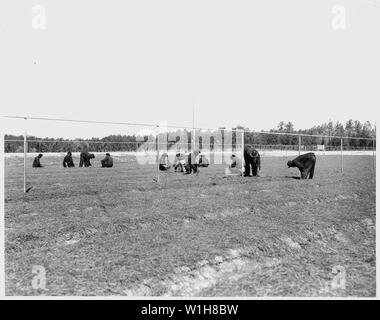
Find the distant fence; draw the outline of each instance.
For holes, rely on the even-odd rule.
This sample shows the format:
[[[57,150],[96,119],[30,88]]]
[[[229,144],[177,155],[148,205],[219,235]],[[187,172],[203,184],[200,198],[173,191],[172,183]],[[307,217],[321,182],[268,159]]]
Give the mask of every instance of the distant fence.
[[[227,155],[222,157],[223,163],[228,162],[229,156],[234,153],[244,160],[244,146],[248,142],[264,156],[278,155],[278,154],[287,156],[311,151],[323,154],[337,154],[341,156],[340,166],[342,172],[344,171],[343,158],[346,152],[371,154],[374,158],[373,162],[375,167],[376,138],[344,137],[326,135],[312,135],[295,133],[263,132],[257,132],[244,130],[220,128],[215,129],[203,128],[170,126],[164,123],[156,124],[136,124],[124,122],[115,122],[80,120],[8,116],[4,118],[18,119],[26,121],[38,121],[61,122],[70,124],[75,123],[83,123],[93,125],[114,125],[127,127],[130,133],[127,137],[132,141],[109,141],[102,139],[85,140],[81,139],[36,139],[31,137],[25,132],[22,139],[4,139],[4,153],[22,153],[24,160],[24,192],[26,192],[27,176],[27,154],[40,153],[48,153],[79,152],[85,149],[91,152],[124,152],[136,154],[145,153],[151,153],[151,164],[155,164],[157,168],[157,183],[160,179],[159,166],[160,157],[164,153],[173,154],[177,152],[189,153],[195,150],[200,150],[206,154],[220,153]],[[263,144],[262,141],[270,139],[274,142],[270,144]],[[356,143],[350,143],[353,139]]]

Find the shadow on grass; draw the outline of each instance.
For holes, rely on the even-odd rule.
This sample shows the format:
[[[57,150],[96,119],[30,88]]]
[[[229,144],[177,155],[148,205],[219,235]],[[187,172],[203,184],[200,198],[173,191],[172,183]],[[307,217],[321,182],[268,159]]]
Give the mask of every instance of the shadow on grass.
[[[285,178],[293,179],[300,180],[300,177],[294,176],[285,176]]]

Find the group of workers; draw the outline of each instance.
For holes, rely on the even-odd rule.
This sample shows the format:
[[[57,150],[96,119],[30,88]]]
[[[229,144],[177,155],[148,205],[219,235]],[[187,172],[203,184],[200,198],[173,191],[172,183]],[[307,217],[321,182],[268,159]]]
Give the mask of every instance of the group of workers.
[[[182,153],[176,153],[173,165],[171,164],[167,153],[162,154],[159,160],[159,169],[162,171],[174,170],[176,172],[182,172],[186,174],[197,173],[199,167],[209,167],[209,160],[197,150],[187,155]],[[226,175],[258,176],[261,168],[261,158],[259,152],[251,146],[247,145],[244,149],[244,167],[241,159],[234,154],[230,156],[231,161],[230,165],[226,168]],[[316,157],[314,153],[307,153],[297,157],[294,159],[287,162],[288,168],[294,167],[299,169],[300,173],[300,179],[313,179],[316,161]]]
[[[84,151],[80,153],[80,160],[79,167],[88,167],[92,166],[90,159],[95,159],[95,155],[94,154]],[[76,167],[75,166],[72,156],[72,154],[69,150],[64,158],[62,164],[64,168]],[[105,153],[105,158],[101,160],[101,167],[104,168],[109,168],[113,167],[113,159],[109,153]],[[40,161],[43,156],[41,153],[35,157],[32,165],[34,169],[35,168],[39,168],[43,166]]]
[[[198,150],[196,150],[191,153],[185,154],[180,152],[175,155],[174,163],[171,164],[167,153],[163,153],[159,160],[159,170],[166,171],[182,172],[185,174],[197,174],[199,167],[208,167],[210,163],[208,159]],[[258,176],[259,171],[261,168],[261,160],[259,152],[250,146],[245,146],[244,151],[244,168],[241,159],[234,154],[231,155],[231,163],[226,169],[226,174],[236,174],[246,176],[254,176]],[[287,162],[288,168],[295,167],[300,170],[301,179],[313,178],[315,169],[316,157],[314,153],[307,153],[297,157],[293,160]],[[86,151],[82,151],[80,154],[80,160],[79,167],[88,167],[92,166],[90,160],[95,159],[95,155]],[[113,160],[110,154],[106,153],[105,158],[101,160],[101,168],[108,168],[113,167]],[[71,152],[69,150],[63,160],[63,167],[75,167]],[[33,165],[34,168],[42,167],[41,162],[42,154],[40,154],[34,158]]]
[[[197,150],[187,155],[181,152],[176,154],[173,165],[170,163],[169,158],[167,153],[162,154],[159,160],[159,169],[162,171],[174,170],[174,172],[182,172],[185,174],[197,173],[199,167],[209,167],[209,162],[205,155],[201,155],[199,150]]]

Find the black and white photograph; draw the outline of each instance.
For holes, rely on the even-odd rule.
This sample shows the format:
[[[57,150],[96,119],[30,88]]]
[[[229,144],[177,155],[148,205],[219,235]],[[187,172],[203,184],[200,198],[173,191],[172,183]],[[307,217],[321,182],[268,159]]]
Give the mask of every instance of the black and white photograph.
[[[0,3],[0,34],[1,222],[1,296],[6,299],[33,298],[174,299],[248,300],[269,299],[377,299],[376,218],[376,137],[380,100],[380,0],[259,1],[237,0],[82,0],[78,1],[6,0]],[[148,303],[139,313],[173,318],[179,312],[200,315],[202,311],[186,305],[186,310],[159,309]],[[237,311],[236,303],[209,312],[234,315]]]

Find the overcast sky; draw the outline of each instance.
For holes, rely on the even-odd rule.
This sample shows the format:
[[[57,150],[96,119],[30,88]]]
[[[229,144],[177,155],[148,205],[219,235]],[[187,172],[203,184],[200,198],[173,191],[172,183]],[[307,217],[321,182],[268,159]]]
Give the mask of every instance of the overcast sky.
[[[350,118],[375,122],[380,104],[380,0],[327,1],[287,0],[266,1],[238,0],[183,0],[57,1],[1,0],[0,17],[1,56],[0,91],[1,114],[147,123],[155,123],[165,119],[169,124],[192,126],[192,107],[196,104],[195,123],[197,127],[232,127],[240,124],[255,130],[267,130],[276,126],[281,120],[294,122],[296,128],[306,128],[331,120],[344,122]],[[108,126],[74,125],[40,122],[28,123],[28,133],[40,136],[89,137],[124,132],[125,128]],[[39,4],[46,7],[46,30],[32,29],[33,6]],[[346,9],[346,30],[332,28],[332,20],[336,15],[331,10],[335,4],[343,4]],[[7,121],[4,129],[10,133],[24,133],[24,121]]]

